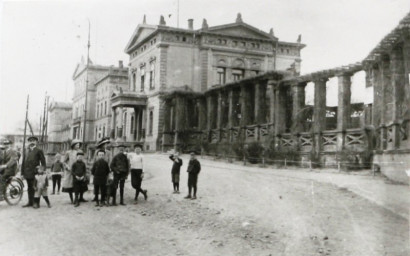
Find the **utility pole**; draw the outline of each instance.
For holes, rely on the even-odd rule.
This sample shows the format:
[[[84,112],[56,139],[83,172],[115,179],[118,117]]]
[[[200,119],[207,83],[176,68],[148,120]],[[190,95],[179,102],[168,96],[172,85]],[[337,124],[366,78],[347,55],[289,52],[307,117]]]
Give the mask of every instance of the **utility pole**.
[[[86,149],[86,145],[85,141],[86,137],[86,128],[87,110],[88,92],[88,86],[89,80],[88,76],[89,70],[89,60],[90,42],[90,20],[88,19],[87,18],[89,26],[88,35],[87,54],[86,74],[86,78],[85,95],[84,114],[83,135],[83,149],[85,154]]]
[[[26,111],[25,120],[24,129],[23,142],[22,155],[23,159],[22,157],[21,175],[23,174],[25,162],[26,150],[25,146],[26,138],[27,125],[28,119],[28,115],[29,99],[29,95],[27,95]]]

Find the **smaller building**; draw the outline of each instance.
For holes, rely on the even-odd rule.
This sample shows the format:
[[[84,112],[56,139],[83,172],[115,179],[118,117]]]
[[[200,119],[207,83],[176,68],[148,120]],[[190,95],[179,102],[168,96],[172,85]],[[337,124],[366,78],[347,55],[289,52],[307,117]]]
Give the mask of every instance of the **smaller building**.
[[[94,110],[95,108],[94,136],[94,140],[97,141],[106,136],[110,136],[111,119],[112,119],[111,103],[110,99],[114,91],[127,90],[129,86],[128,83],[128,68],[123,67],[123,62],[119,61],[119,67],[110,67],[109,72],[103,77],[95,83],[96,97]],[[126,113],[123,114],[126,116]]]
[[[48,117],[48,139],[46,149],[46,153],[53,153],[62,152],[69,149],[70,143],[70,130],[72,111],[72,104],[65,102],[58,102],[54,101],[50,103]]]

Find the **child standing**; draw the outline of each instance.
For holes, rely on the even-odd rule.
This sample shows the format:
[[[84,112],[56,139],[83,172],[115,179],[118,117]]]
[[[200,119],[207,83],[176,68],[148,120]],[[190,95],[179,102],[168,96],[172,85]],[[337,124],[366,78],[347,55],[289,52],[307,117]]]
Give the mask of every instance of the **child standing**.
[[[75,163],[74,162],[72,166],[73,184],[73,188],[75,195],[75,202],[74,206],[77,207],[79,206],[79,198],[83,198],[83,194],[85,190],[86,182],[86,166],[83,160],[84,153],[80,150],[77,153],[77,159]]]
[[[46,202],[48,206],[48,208],[52,208],[49,200],[47,191],[48,187],[48,179],[47,175],[44,171],[44,167],[40,166],[35,177],[33,186],[34,188],[34,203],[33,208],[37,209],[38,208],[40,207],[40,196],[44,196],[43,197]]]
[[[179,153],[177,152],[174,154],[173,154],[169,157],[173,163],[172,169],[171,172],[171,177],[174,189],[174,192],[172,193],[179,193],[179,189],[180,173],[180,169],[183,164],[182,158],[181,160],[179,157]]]
[[[94,163],[92,167],[91,172],[94,177],[93,181],[94,187],[94,191],[96,202],[96,206],[100,206],[100,202],[98,198],[100,191],[101,193],[101,206],[105,205],[106,190],[106,186],[108,175],[110,171],[108,163],[104,158],[105,154],[105,150],[99,150],[97,153],[97,159]]]
[[[53,190],[52,195],[56,194],[55,193],[55,188],[57,184],[57,194],[59,194],[61,185],[61,180],[64,169],[64,165],[63,164],[60,160],[61,156],[59,154],[56,159],[56,161],[51,167],[51,171],[53,186]]]

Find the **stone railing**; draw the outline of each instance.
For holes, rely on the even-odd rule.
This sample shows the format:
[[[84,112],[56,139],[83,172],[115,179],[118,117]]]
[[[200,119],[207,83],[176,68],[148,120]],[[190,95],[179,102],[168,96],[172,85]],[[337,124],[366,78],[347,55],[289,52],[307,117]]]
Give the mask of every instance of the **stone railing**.
[[[322,151],[329,152],[333,152],[337,151],[337,131],[333,131],[323,131],[321,138],[322,147]]]
[[[298,138],[300,149],[300,151],[305,152],[309,152],[312,150],[313,144],[312,134],[308,132],[302,132],[304,133],[300,133]]]
[[[288,133],[283,133],[285,134],[282,134],[278,137],[279,143],[280,148],[283,149],[288,149],[286,150],[294,149],[295,143],[294,137],[295,138],[292,134]]]
[[[367,136],[364,130],[362,129],[348,129],[345,134],[344,141],[344,148],[353,151],[362,151],[367,149]]]
[[[241,131],[240,127],[232,127],[231,129],[230,127],[231,137],[231,141],[234,142],[238,141],[240,137]]]
[[[210,142],[213,143],[217,143],[219,142],[220,134],[220,130],[218,129],[213,129],[211,130],[210,131]]]

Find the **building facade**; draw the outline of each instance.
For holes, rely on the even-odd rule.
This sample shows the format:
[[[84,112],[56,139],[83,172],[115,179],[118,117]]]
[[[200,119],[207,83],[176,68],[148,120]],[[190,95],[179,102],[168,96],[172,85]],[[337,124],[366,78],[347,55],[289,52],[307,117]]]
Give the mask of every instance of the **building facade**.
[[[83,60],[81,63],[77,65],[72,78],[74,82],[74,91],[72,107],[72,118],[70,139],[78,139],[83,140],[83,132],[85,109],[86,111],[86,128],[85,141],[86,145],[92,145],[95,141],[95,133],[94,135],[95,128],[94,121],[95,123],[96,101],[96,92],[95,83],[100,80],[109,73],[110,68],[105,66],[95,65],[90,61],[90,65],[87,67]],[[85,107],[86,86],[88,82],[87,93],[87,107]]]
[[[50,103],[48,110],[48,128],[47,153],[52,153],[63,152],[70,148],[70,137],[72,118],[72,104],[65,102],[56,102],[54,101]]]
[[[125,52],[130,55],[129,66],[130,93],[120,95],[116,93],[113,98],[113,113],[115,113],[116,125],[111,127],[117,137],[121,137],[127,141],[137,141],[143,143],[146,150],[162,150],[163,126],[165,103],[161,95],[180,90],[198,93],[203,93],[215,86],[227,84],[275,70],[288,71],[295,74],[300,73],[300,52],[304,45],[300,41],[300,36],[295,43],[281,41],[273,35],[273,29],[268,33],[262,31],[243,22],[239,13],[234,23],[219,26],[209,27],[205,19],[200,29],[193,29],[193,20],[189,20],[187,29],[168,27],[162,16],[159,25],[149,25],[144,22],[137,27],[126,47]],[[129,113],[125,119],[124,112]]]
[[[114,92],[128,90],[129,85],[128,82],[128,68],[124,67],[122,61],[119,61],[118,67],[110,66],[108,73],[95,83],[96,96],[94,110],[95,110],[94,115],[95,120],[94,125],[94,141],[97,141],[106,136],[110,136],[111,130],[111,103],[110,99]]]

